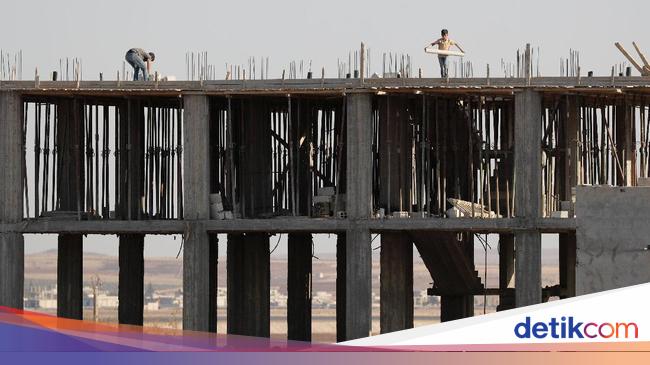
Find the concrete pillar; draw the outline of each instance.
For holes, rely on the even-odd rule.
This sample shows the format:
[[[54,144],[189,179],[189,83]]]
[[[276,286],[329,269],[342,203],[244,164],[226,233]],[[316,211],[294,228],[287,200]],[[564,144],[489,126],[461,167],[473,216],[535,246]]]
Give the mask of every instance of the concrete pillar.
[[[83,272],[82,268],[83,254],[83,236],[75,234],[69,235],[60,234],[58,238],[57,285],[57,317],[82,320],[83,318]]]
[[[210,124],[209,99],[206,95],[188,94],[183,96],[184,110],[183,131],[184,145],[184,219],[190,222],[188,228],[184,234],[183,267],[183,329],[189,330],[216,332],[216,302],[217,246],[216,239],[210,238],[202,221],[209,219],[209,191],[210,186],[209,159],[209,130]]]
[[[370,232],[363,228],[353,228],[347,230],[344,237],[346,243],[337,245],[337,342],[370,336],[371,328],[371,271],[372,265]],[[341,275],[341,281],[338,280],[338,275]]]
[[[59,102],[56,138],[58,147],[57,160],[57,192],[58,200],[57,209],[61,211],[76,212],[82,212],[85,206],[84,181],[84,163],[85,155],[84,116],[83,103],[77,99],[64,99]],[[82,307],[83,287],[83,236],[76,234],[64,234],[58,236],[57,283],[57,315],[64,318],[77,319],[82,319],[83,315]]]
[[[119,236],[119,282],[118,295],[119,299],[118,314],[118,320],[120,324],[143,325],[144,285],[144,235],[138,234],[123,234]]]
[[[539,92],[528,90],[518,92],[515,96],[515,162],[514,166],[515,178],[515,217],[534,220],[541,216],[541,118],[541,96]],[[541,303],[542,299],[541,290],[541,233],[535,229],[515,232],[516,261],[515,266],[515,302],[518,307]]]
[[[472,312],[469,312],[467,295],[441,295],[440,298],[440,321],[444,322],[456,320],[472,316],[473,312],[473,301],[472,304]]]
[[[287,310],[288,340],[311,341],[312,295],[312,253],[313,248],[312,235],[305,233],[288,233],[288,278],[287,287],[288,297]],[[314,110],[310,100],[297,99],[292,104],[292,142],[297,148],[295,173],[298,186],[296,208],[296,213],[301,216],[309,216],[310,210],[312,178],[311,167],[311,129]]]
[[[413,295],[413,245],[406,233],[382,233],[381,238],[380,267],[380,333],[386,333],[413,328],[413,314],[414,310]]]
[[[0,170],[2,174],[0,178],[0,224],[20,223],[23,217],[23,177],[25,169],[25,164],[23,138],[23,107],[21,95],[16,92],[0,91],[0,124],[2,128],[0,135]],[[19,309],[23,309],[24,271],[24,242],[22,234],[4,231],[0,233],[0,306],[4,306]]]
[[[227,330],[228,334],[262,337],[270,337],[270,263],[269,236],[265,233],[256,233],[243,235],[233,234],[228,235],[227,259],[228,291],[228,319]]]
[[[560,199],[563,201],[572,201],[572,188],[578,185],[581,168],[579,164],[580,158],[577,153],[578,149],[579,133],[579,121],[580,113],[578,96],[567,96],[566,103],[566,113],[567,119],[565,125],[566,132],[560,139],[561,147],[565,147],[568,152],[564,161],[560,159],[561,179],[564,183],[560,187]],[[559,233],[559,267],[561,294],[560,297],[565,298],[575,296],[576,264],[577,247],[576,244],[576,233]]]
[[[345,235],[345,244],[337,245],[337,275],[340,274],[346,279],[337,285],[337,340],[349,340],[368,336],[371,330],[371,275],[372,261],[369,229],[356,225],[356,220],[370,217],[372,209],[372,94],[351,94],[347,96],[346,135],[346,207],[348,218],[352,223]]]
[[[199,222],[191,222],[185,236],[183,255],[183,329],[188,330],[210,332],[216,332],[217,320],[216,294],[217,280],[218,241],[215,235],[207,235],[205,225]]]
[[[287,311],[288,335],[288,340],[311,341],[311,317],[312,295],[311,287],[312,281],[312,234],[290,233],[288,237],[288,281],[287,285],[288,297]]]
[[[508,294],[507,290],[514,274],[514,266],[515,262],[514,253],[514,235],[510,234],[499,234],[499,288],[502,292],[499,296],[499,304],[496,310],[501,311],[511,309],[515,307],[514,298],[513,296]]]
[[[379,157],[380,185],[379,197],[380,207],[385,209],[387,215],[394,211],[408,211],[411,204],[411,160],[410,147],[412,139],[408,117],[408,99],[401,97],[386,96],[379,99],[379,138],[380,142]],[[387,233],[382,233],[380,257],[380,328],[382,334],[414,327],[413,326],[413,245],[407,233]]]
[[[124,220],[136,220],[141,219],[143,210],[142,203],[142,198],[144,194],[144,138],[145,130],[143,106],[139,100],[129,99],[120,110],[120,120],[118,142],[121,152],[118,161],[118,172],[123,175],[120,179],[118,209],[118,218]],[[144,285],[144,234],[124,234],[119,236],[119,284],[118,293],[119,299],[118,320],[120,324],[143,325]]]
[[[570,233],[563,233],[559,234],[559,269],[561,293],[560,298],[574,297],[576,294],[576,276],[577,254],[577,248],[576,235],[575,231]]]

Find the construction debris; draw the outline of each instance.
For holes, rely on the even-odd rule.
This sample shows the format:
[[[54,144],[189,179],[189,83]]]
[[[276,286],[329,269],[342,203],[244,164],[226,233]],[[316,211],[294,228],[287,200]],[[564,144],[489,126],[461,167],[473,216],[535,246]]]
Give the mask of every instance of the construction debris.
[[[502,218],[502,216],[492,211],[487,210],[483,205],[453,198],[449,198],[448,201],[454,207],[447,211],[448,217],[453,218],[467,217],[482,218]]]
[[[233,219],[234,217],[232,211],[228,211],[224,210],[223,202],[222,197],[220,193],[216,193],[214,194],[210,194],[210,213],[211,219],[221,220],[228,219]]]

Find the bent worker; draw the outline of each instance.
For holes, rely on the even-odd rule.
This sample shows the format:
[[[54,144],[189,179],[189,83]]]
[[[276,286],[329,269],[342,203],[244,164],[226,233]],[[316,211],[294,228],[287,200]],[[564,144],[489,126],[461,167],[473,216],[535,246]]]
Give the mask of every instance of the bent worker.
[[[447,29],[441,29],[441,38],[432,43],[431,42],[431,47],[437,45],[439,50],[443,50],[446,51],[450,50],[451,46],[456,46],[460,51],[464,53],[464,51],[457,42],[454,41],[449,38]],[[443,78],[448,78],[448,56],[439,54],[438,58],[440,66],[441,76]]]
[[[147,81],[149,77],[149,73],[151,72],[151,63],[155,61],[155,54],[152,52],[147,52],[140,48],[131,48],[126,54],[125,58],[128,63],[133,67],[134,71],[133,77],[134,81],[138,81],[140,79],[139,76],[141,70],[143,74],[143,80]]]

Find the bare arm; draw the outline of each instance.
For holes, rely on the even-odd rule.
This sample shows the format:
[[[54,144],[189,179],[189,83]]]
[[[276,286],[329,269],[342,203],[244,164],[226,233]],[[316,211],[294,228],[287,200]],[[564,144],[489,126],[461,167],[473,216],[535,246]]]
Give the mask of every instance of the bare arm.
[[[150,74],[151,72],[151,61],[149,60],[146,61],[147,73]]]
[[[426,45],[425,48],[425,52],[427,48],[431,46],[434,46],[440,43],[440,39],[437,40],[431,43]]]

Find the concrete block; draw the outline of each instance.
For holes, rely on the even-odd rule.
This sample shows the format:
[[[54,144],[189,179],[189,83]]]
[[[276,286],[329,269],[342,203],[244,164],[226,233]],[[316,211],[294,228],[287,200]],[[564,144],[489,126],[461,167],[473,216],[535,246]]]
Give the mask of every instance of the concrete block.
[[[569,216],[569,212],[567,211],[554,211],[552,212],[551,213],[551,218],[568,218]]]
[[[392,213],[393,218],[409,218],[409,212],[405,211],[396,211]]]
[[[332,196],[327,196],[319,195],[313,197],[312,201],[314,204],[323,203],[328,203],[328,204],[332,202]]]
[[[319,188],[317,194],[320,196],[334,196],[335,194],[335,188],[333,187],[321,187],[323,188]]]
[[[650,236],[650,187],[606,187],[582,186],[577,188],[576,213],[577,230],[576,235],[577,253],[576,280],[576,294],[581,295],[650,282],[650,253],[645,250]]]
[[[225,219],[225,217],[222,206],[220,207],[216,204],[212,204],[210,207],[210,213],[211,219],[217,219],[221,220]]]
[[[214,194],[210,194],[210,202],[211,204],[218,203],[222,203],[222,198],[220,193],[216,193]]]
[[[313,216],[318,217],[329,217],[331,214],[331,208],[330,203],[318,203],[314,205],[313,210]]]

